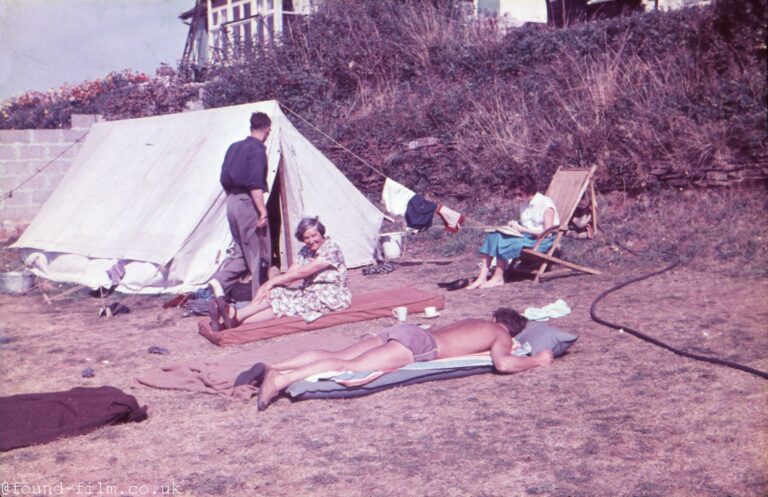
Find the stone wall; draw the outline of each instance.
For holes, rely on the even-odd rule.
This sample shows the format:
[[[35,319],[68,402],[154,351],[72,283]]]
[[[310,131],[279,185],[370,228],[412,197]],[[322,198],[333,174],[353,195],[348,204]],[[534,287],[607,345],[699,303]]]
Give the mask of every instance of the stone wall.
[[[13,130],[0,130],[0,239],[18,236],[30,222],[69,169],[92,124],[99,121],[101,117],[94,115],[73,115],[71,129]]]

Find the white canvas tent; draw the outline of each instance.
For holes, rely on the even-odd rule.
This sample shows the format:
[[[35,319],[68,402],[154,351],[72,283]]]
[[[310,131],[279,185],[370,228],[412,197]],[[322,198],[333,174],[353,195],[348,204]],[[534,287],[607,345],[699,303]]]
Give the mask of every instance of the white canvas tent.
[[[319,215],[329,234],[340,245],[350,268],[373,263],[383,216],[324,155],[294,128],[275,100],[216,109],[94,124],[71,168],[14,247],[25,249],[26,261],[35,274],[54,281],[85,284],[93,288],[111,285],[106,271],[121,260],[126,272],[117,289],[129,293],[188,292],[206,283],[226,255],[231,237],[226,219],[225,196],[219,183],[220,167],[228,145],[248,135],[250,113],[262,111],[272,118],[272,131],[267,141],[270,217],[277,215],[271,230],[278,241],[281,265],[284,269],[301,247],[292,235],[301,217]]]

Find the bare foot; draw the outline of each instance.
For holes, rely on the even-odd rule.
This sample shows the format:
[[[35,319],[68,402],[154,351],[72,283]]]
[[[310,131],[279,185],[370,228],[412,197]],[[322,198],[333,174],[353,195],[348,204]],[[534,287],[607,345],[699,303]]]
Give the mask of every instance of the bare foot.
[[[481,287],[484,283],[484,279],[482,279],[478,277],[476,280],[466,287],[466,290],[472,290]]]
[[[538,361],[538,366],[547,366],[552,363],[554,358],[552,352],[549,350],[543,350],[533,357]]]
[[[279,393],[278,387],[276,383],[276,378],[280,372],[268,367],[259,391],[257,401],[257,406],[259,411],[264,411]]]
[[[480,284],[480,288],[491,288],[501,286],[505,285],[504,284],[503,278],[502,280],[497,280],[492,278],[486,282],[481,285]]]

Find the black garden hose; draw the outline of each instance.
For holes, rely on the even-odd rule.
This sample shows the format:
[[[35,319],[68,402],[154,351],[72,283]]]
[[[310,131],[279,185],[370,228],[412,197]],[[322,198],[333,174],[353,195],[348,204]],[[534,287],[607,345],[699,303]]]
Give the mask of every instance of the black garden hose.
[[[724,366],[743,371],[760,377],[764,379],[768,379],[768,372],[763,371],[719,358],[699,355],[683,351],[638,331],[628,327],[612,323],[597,316],[596,311],[597,304],[608,295],[629,285],[655,276],[671,270],[679,265],[680,261],[676,260],[674,263],[658,271],[632,279],[614,286],[603,292],[593,301],[590,310],[590,315],[593,320],[598,323],[608,327],[626,332],[640,339],[648,342],[681,356],[696,360]]]

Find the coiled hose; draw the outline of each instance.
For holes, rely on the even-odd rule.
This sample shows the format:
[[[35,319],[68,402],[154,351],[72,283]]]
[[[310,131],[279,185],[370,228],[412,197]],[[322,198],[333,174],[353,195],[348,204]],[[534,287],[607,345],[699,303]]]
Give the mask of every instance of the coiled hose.
[[[749,373],[768,380],[768,372],[759,370],[723,359],[690,353],[671,346],[663,342],[631,328],[613,323],[599,317],[596,313],[597,304],[608,295],[632,284],[661,274],[677,267],[680,263],[679,259],[672,264],[658,271],[632,279],[614,286],[603,292],[593,301],[590,310],[590,316],[596,322],[605,326],[618,330],[622,330],[636,337],[681,356],[696,360],[728,367]]]

